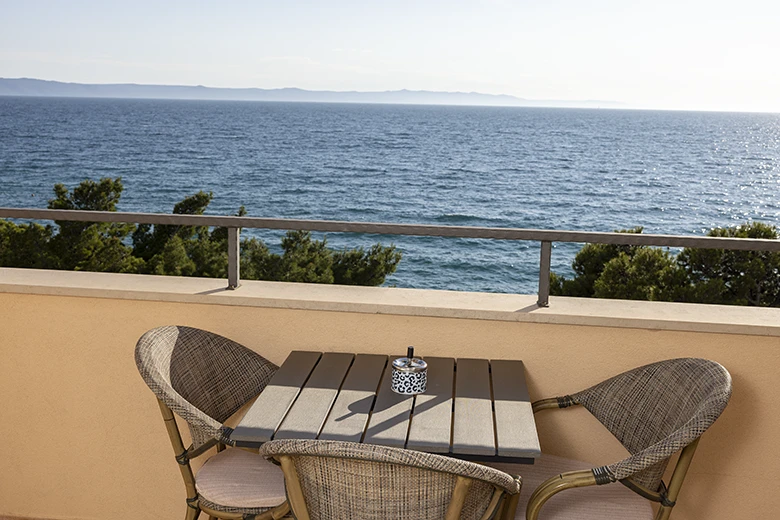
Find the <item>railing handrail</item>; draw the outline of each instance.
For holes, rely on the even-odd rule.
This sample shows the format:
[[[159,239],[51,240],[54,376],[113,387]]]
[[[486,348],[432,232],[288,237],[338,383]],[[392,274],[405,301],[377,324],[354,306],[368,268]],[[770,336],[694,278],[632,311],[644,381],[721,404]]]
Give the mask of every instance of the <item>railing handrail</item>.
[[[532,229],[434,225],[291,219],[274,219],[257,217],[166,214],[146,213],[0,207],[0,218],[164,225],[222,227],[228,228],[228,288],[234,289],[239,286],[240,243],[239,228],[249,228],[391,235],[428,236],[460,238],[539,241],[541,245],[538,305],[548,306],[551,247],[552,242],[591,243],[622,245],[676,247],[780,252],[780,240],[629,233],[549,230]]]
[[[486,239],[636,245],[760,251],[780,251],[780,240],[629,233],[484,227],[470,226],[453,226],[297,219],[278,219],[251,217],[145,213],[0,207],[0,218],[117,223],[128,223],[164,225],[250,228],[392,235],[427,236]]]

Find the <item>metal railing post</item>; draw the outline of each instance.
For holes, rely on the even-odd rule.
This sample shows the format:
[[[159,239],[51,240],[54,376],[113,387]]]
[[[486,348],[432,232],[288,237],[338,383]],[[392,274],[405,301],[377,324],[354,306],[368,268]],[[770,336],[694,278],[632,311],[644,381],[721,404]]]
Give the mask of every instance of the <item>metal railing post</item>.
[[[240,228],[234,227],[228,227],[228,290],[236,290],[240,285]]]
[[[551,259],[551,247],[552,243],[549,241],[541,241],[540,264],[539,274],[538,297],[537,305],[540,307],[548,307],[549,303],[550,281]]]

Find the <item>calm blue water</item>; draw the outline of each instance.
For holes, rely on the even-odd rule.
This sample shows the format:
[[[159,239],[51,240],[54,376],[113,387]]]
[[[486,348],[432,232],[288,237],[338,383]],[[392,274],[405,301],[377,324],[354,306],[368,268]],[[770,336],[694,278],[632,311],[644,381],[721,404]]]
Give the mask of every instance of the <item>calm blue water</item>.
[[[642,225],[648,233],[703,235],[709,228],[757,220],[780,226],[780,114],[701,113],[557,109],[184,101],[0,98],[0,206],[45,207],[57,181],[72,187],[85,178],[122,176],[125,186],[120,211],[170,212],[175,202],[201,189],[215,192],[210,214],[233,214],[243,203],[251,216],[294,218],[605,231]],[[329,244],[337,246],[395,242],[404,252],[402,263],[388,284],[404,287],[534,293],[537,284],[538,244],[530,242],[342,235],[328,234]],[[566,274],[579,245],[555,245],[552,269]],[[276,247],[280,233],[255,232]]]

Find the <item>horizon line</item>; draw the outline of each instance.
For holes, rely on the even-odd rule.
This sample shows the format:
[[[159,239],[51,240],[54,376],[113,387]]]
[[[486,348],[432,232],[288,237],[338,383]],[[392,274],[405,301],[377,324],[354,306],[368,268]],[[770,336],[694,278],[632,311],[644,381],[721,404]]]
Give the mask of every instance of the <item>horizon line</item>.
[[[256,91],[263,92],[296,91],[315,94],[365,94],[369,95],[403,93],[445,95],[480,96],[497,99],[508,98],[517,101],[511,104],[459,103],[436,102],[438,103],[386,101],[353,101],[307,100],[218,99],[198,98],[172,98],[109,96],[68,95],[8,94],[0,92],[0,97],[16,97],[96,99],[132,99],[194,101],[234,101],[280,103],[364,104],[378,105],[425,106],[461,106],[511,108],[547,108],[597,110],[620,110],[686,112],[733,113],[780,114],[780,109],[761,110],[757,109],[689,108],[677,108],[636,105],[618,101],[591,99],[549,99],[527,98],[504,93],[496,94],[473,91],[468,92],[439,90],[411,89],[406,88],[391,90],[317,90],[298,87],[217,87],[200,84],[196,85],[176,84],[120,82],[106,83],[88,83],[26,77],[9,78],[0,76],[0,80],[18,81],[23,80],[68,85],[109,87],[113,86],[205,89],[219,91]],[[522,105],[525,101],[534,105]],[[571,106],[558,106],[561,104],[571,104]],[[593,106],[576,106],[580,104]]]

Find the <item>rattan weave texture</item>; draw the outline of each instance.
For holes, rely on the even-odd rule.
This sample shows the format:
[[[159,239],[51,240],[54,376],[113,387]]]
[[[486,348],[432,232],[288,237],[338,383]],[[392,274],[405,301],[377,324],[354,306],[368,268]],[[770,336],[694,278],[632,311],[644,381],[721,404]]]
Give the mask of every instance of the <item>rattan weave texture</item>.
[[[632,454],[628,458],[603,467],[614,481],[628,478],[653,490],[657,490],[670,457],[699,437],[720,415],[728,403],[732,391],[731,376],[723,366],[711,360],[692,358],[681,358],[658,362],[637,368],[618,375],[571,396],[573,400],[587,408]]]
[[[485,513],[496,486],[512,495],[519,491],[519,486],[512,476],[489,467],[448,457],[409,450],[349,442],[300,440],[277,440],[263,444],[261,454],[269,457],[286,455],[292,458],[299,478],[308,510],[312,520],[375,520],[391,518],[405,520],[441,520],[445,516],[458,476],[475,479],[469,491],[461,515],[463,520],[477,520]]]
[[[227,430],[222,423],[248,401],[260,393],[268,383],[278,367],[255,352],[233,341],[213,333],[189,327],[179,326],[164,326],[147,331],[139,340],[135,352],[136,365],[144,380],[157,397],[188,423],[195,448],[213,439],[228,443]]]

